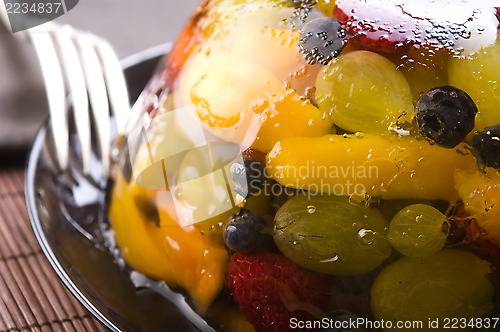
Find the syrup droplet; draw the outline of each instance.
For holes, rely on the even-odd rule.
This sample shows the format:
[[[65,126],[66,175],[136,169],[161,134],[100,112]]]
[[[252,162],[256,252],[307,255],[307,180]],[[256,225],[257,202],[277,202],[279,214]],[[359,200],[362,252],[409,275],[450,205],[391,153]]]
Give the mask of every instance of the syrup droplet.
[[[315,213],[316,211],[316,207],[312,205],[308,205],[307,208],[307,212],[311,214]]]
[[[374,240],[375,232],[371,230],[367,229],[362,229],[358,231],[358,237],[362,242],[365,245],[369,245],[373,244]]]
[[[329,263],[337,261],[339,258],[337,254],[336,254],[332,257],[327,259],[321,260],[320,259],[320,263]]]

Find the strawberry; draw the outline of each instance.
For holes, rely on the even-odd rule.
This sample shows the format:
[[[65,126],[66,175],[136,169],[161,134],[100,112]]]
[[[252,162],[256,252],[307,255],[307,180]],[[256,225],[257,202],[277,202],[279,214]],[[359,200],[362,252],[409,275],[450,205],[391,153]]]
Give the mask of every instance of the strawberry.
[[[242,155],[251,157],[263,163],[265,163],[266,154],[260,151],[254,149],[250,147],[251,148],[248,148],[244,151],[243,151]]]
[[[462,240],[461,242],[464,248],[471,251],[480,257],[489,261],[496,267],[496,273],[500,275],[500,244],[497,242],[480,227],[475,219],[470,216],[465,210],[463,204],[459,204],[455,209],[452,217],[451,217],[460,233],[462,233]]]
[[[257,331],[291,331],[290,320],[295,317],[298,321],[312,320],[317,319],[323,314],[322,310],[328,301],[327,293],[329,277],[305,269],[297,265],[282,255],[264,252],[252,254],[235,253],[231,258],[227,272],[227,286],[231,292],[235,301],[245,313],[249,321],[253,324]]]
[[[400,7],[398,7],[390,2],[372,1],[341,0],[336,2],[333,13],[334,17],[344,24],[348,34],[352,36],[352,42],[356,43],[360,48],[390,54],[403,52],[408,49],[413,42],[412,37],[414,37],[413,33],[417,28],[413,18],[403,13]]]
[[[446,48],[453,52],[460,52],[464,50],[471,52],[475,51],[494,42],[496,38],[498,23],[498,9],[489,0],[464,0],[459,3],[453,0],[436,1],[432,0],[422,0],[418,1],[410,0],[337,0],[333,13],[334,17],[344,24],[348,35],[352,36],[352,41],[360,48],[388,54],[395,54],[404,52],[413,44],[419,44],[434,48]]]
[[[470,224],[466,229],[466,237],[465,242],[471,245],[472,251],[481,257],[489,261],[495,265],[497,269],[500,269],[500,245],[483,230],[477,223],[473,218]]]

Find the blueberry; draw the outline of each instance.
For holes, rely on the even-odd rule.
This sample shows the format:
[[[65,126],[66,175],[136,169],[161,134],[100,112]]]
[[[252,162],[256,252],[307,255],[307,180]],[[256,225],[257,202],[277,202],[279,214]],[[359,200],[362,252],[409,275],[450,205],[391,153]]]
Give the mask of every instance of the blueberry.
[[[452,148],[458,145],[474,127],[474,120],[477,112],[477,108],[475,104],[468,94],[457,88],[450,86],[443,86],[431,89],[425,94],[420,97],[416,104],[416,118],[420,133],[443,147]]]
[[[487,127],[482,131],[475,136],[473,140],[473,144],[474,152],[481,166],[492,167],[500,170],[500,124],[496,125]]]
[[[309,22],[317,18],[324,17],[322,12],[313,8],[315,3],[307,3],[297,4],[296,3],[296,7],[290,17],[286,19],[286,24],[290,26],[293,31],[302,31],[303,27]]]
[[[254,251],[259,248],[265,236],[263,232],[265,225],[264,220],[258,215],[246,209],[241,209],[239,213],[231,215],[227,223],[224,233],[224,241],[227,247],[232,250],[238,252],[249,252]]]
[[[324,65],[328,64],[333,58],[338,56],[347,43],[346,32],[339,21],[330,17],[320,17],[310,21],[303,27],[303,31],[298,42],[298,48],[306,61],[310,64],[314,64],[318,63]]]
[[[232,164],[230,168],[230,176],[235,185],[235,192],[245,198],[259,192],[265,183],[265,173],[261,162],[254,158],[248,155],[243,155],[242,160],[239,161]]]

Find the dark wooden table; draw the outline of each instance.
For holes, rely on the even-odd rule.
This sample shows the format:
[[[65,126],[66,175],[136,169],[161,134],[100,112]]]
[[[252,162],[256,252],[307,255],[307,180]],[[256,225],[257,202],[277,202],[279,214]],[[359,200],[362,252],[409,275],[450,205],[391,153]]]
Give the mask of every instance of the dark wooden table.
[[[107,329],[82,306],[65,287],[50,265],[36,239],[31,227],[26,208],[24,194],[24,153],[17,153],[13,155],[8,152],[0,152],[1,165],[0,170],[0,331],[107,331]]]

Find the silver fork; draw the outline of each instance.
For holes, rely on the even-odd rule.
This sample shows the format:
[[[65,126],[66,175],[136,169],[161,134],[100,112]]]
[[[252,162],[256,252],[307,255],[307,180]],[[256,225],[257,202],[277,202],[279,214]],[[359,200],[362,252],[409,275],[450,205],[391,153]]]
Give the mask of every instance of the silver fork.
[[[66,92],[71,96],[73,115],[78,138],[81,149],[82,171],[83,175],[88,175],[90,165],[91,147],[91,131],[90,112],[93,115],[101,161],[105,180],[109,175],[111,147],[111,132],[110,107],[113,112],[117,135],[125,135],[126,122],[130,112],[129,99],[123,72],[117,57],[109,44],[101,38],[84,31],[78,31],[70,27],[52,23],[47,23],[41,26],[33,28],[18,34],[31,40],[37,53],[44,79],[52,125],[52,132],[56,153],[55,160],[61,172],[67,173],[69,166],[69,116],[66,101]],[[137,289],[148,288],[159,294],[176,305],[187,318],[198,328],[203,331],[215,331],[188,303],[184,296],[170,289],[165,282],[155,281],[136,271],[131,271],[130,280]],[[112,248],[116,246],[113,230],[101,232]],[[79,230],[83,235],[88,232],[78,225]],[[117,257],[121,257],[119,252],[111,252]],[[2,14],[0,9],[0,21],[2,21]]]
[[[110,168],[111,128],[110,109],[113,114],[117,135],[124,134],[126,121],[130,111],[128,93],[122,69],[115,53],[107,41],[91,33],[74,29],[69,26],[50,22],[15,34],[30,39],[37,53],[45,85],[52,125],[52,133],[55,150],[55,159],[56,167],[62,172],[67,172],[69,165],[69,114],[65,96],[70,95],[74,121],[80,148],[83,174],[88,175],[92,148],[91,139],[91,129],[94,124],[104,179],[108,177]],[[8,26],[4,13],[0,18]],[[91,123],[91,114],[94,121]]]

